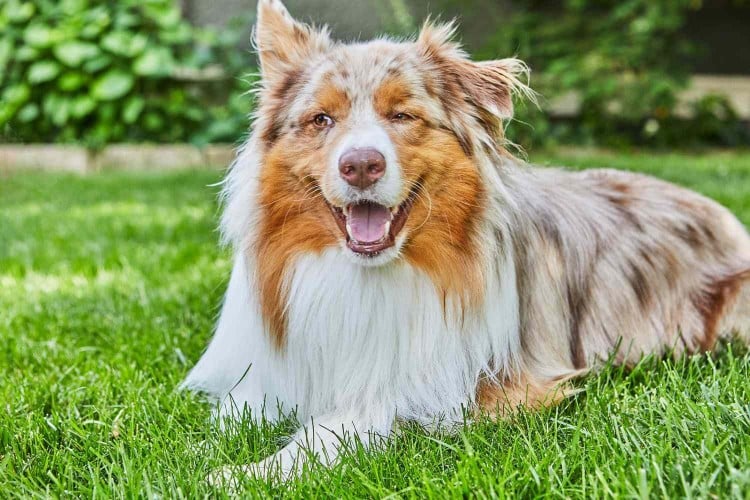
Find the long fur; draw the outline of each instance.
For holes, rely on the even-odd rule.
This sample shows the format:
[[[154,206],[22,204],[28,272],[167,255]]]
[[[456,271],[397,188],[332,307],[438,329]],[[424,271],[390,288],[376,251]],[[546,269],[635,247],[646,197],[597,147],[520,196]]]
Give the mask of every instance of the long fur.
[[[294,411],[302,426],[289,445],[270,459],[241,470],[265,475],[277,464],[285,475],[299,472],[305,448],[334,464],[344,433],[386,437],[399,419],[425,423],[460,422],[466,409],[504,414],[520,405],[550,404],[566,393],[564,382],[611,358],[629,365],[649,353],[706,351],[721,337],[738,334],[747,342],[750,239],[742,225],[725,208],[698,194],[643,175],[604,170],[577,173],[530,167],[512,158],[503,148],[502,120],[511,117],[513,92],[530,93],[520,79],[527,67],[515,59],[473,63],[451,39],[453,27],[427,24],[416,41],[398,43],[385,40],[349,45],[332,42],[327,33],[294,22],[278,0],[260,0],[257,36],[264,80],[253,134],[228,173],[222,226],[225,239],[235,250],[234,267],[214,339],[183,385],[210,394],[220,405],[221,418],[245,411],[274,420]],[[346,249],[326,203],[342,204],[365,195],[394,207],[416,188],[419,195],[395,247],[368,261]],[[387,156],[390,176],[370,193],[353,192],[338,180],[332,163],[344,147],[374,144]],[[304,116],[322,107],[338,119],[338,128],[323,132],[309,126]],[[420,117],[407,123],[382,125],[398,105]]]

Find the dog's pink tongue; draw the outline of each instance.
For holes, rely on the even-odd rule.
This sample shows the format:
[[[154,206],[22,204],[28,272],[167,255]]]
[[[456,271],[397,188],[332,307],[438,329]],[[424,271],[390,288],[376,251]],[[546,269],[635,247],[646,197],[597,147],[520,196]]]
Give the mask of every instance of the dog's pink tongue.
[[[367,202],[359,204],[352,205],[349,210],[348,222],[352,238],[361,243],[367,243],[379,241],[386,236],[386,225],[391,219],[389,210],[385,207],[374,203]]]

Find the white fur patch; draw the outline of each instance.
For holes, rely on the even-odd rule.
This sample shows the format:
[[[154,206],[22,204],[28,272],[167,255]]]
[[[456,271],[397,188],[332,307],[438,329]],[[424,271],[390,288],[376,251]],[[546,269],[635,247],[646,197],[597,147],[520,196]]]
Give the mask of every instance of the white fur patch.
[[[518,348],[518,306],[514,288],[515,280],[512,265],[489,274],[488,291],[492,297],[506,297],[492,307],[460,317],[450,303],[444,315],[443,300],[427,276],[403,262],[381,267],[364,267],[346,259],[341,249],[331,249],[320,255],[303,255],[295,263],[289,279],[286,344],[281,353],[271,346],[260,318],[256,295],[247,279],[244,259],[238,256],[215,337],[203,358],[188,377],[185,385],[207,391],[223,401],[223,414],[246,407],[258,413],[266,402],[267,418],[279,417],[273,412],[278,402],[285,411],[295,410],[300,421],[342,412],[366,415],[369,422],[359,422],[359,427],[387,430],[396,417],[428,423],[441,419],[461,419],[461,408],[473,402],[479,377],[513,364]]]

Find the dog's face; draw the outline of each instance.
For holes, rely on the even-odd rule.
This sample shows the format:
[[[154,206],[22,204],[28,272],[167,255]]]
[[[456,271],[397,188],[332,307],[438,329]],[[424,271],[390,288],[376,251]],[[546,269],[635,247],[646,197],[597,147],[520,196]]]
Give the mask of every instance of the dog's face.
[[[442,254],[469,249],[484,202],[484,189],[475,156],[497,140],[502,130],[500,120],[512,114],[511,91],[519,84],[515,74],[524,67],[516,60],[472,63],[451,40],[451,26],[426,26],[416,41],[401,43],[381,40],[347,45],[331,41],[327,33],[295,22],[278,0],[260,0],[256,40],[262,68],[262,92],[255,126],[263,144],[260,205],[266,209],[263,237],[296,250],[316,250],[339,245],[347,256],[364,265],[382,265],[402,256],[421,266],[430,266]]]

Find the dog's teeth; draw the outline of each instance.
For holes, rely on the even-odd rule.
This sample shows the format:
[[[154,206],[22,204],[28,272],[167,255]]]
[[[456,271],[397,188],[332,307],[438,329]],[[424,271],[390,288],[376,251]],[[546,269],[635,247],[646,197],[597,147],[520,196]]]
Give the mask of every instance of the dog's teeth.
[[[349,210],[350,205],[346,205],[343,207],[343,211],[344,215],[348,218],[349,217],[349,213],[350,209]],[[347,227],[348,229],[348,226]]]
[[[385,225],[384,237],[388,237],[390,230],[391,225],[391,221],[388,221]]]
[[[354,240],[355,238],[353,237],[351,227],[349,223],[347,221],[346,226],[347,234],[348,234],[350,238]]]

